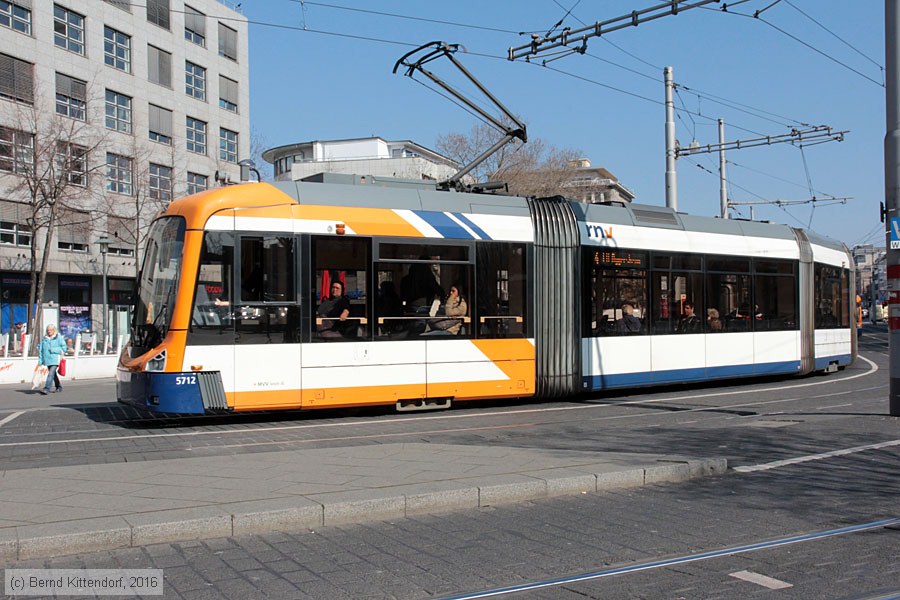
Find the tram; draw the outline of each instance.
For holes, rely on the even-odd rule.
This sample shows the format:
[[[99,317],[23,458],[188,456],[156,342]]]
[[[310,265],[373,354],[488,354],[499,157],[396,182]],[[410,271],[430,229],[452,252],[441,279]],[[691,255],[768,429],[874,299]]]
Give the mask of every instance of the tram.
[[[770,223],[697,217],[656,206],[632,204],[583,204],[560,197],[535,198],[436,190],[432,183],[330,174],[316,181],[238,184],[203,192],[173,202],[150,226],[136,297],[131,341],[120,357],[117,372],[117,400],[163,414],[205,414],[243,411],[395,405],[398,410],[443,409],[455,401],[513,398],[560,398],[601,390],[763,375],[801,375],[846,367],[856,358],[852,260],[846,246],[804,230]]]

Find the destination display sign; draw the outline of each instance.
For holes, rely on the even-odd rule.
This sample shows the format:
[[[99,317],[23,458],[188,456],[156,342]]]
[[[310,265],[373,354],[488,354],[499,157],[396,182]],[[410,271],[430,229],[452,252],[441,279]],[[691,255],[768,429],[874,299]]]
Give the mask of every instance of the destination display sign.
[[[633,251],[618,249],[599,249],[594,252],[594,264],[598,266],[609,267],[646,268],[647,260],[647,252]]]

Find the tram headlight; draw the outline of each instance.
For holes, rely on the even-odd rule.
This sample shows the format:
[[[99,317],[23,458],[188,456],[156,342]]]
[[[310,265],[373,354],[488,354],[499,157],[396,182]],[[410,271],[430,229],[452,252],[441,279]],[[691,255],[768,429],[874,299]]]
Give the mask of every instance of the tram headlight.
[[[166,362],[166,351],[164,350],[158,354],[148,361],[145,366],[144,370],[150,372],[161,372],[165,370]]]

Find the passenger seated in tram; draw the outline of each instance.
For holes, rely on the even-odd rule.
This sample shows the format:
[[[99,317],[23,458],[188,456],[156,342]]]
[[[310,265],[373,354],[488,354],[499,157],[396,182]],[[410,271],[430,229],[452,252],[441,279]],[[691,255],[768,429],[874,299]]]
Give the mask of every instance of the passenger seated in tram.
[[[454,285],[450,287],[450,291],[443,310],[444,316],[445,317],[431,320],[428,325],[429,331],[424,335],[432,335],[444,333],[451,335],[458,335],[463,325],[463,318],[449,318],[452,317],[465,317],[467,313],[467,304],[461,293],[461,289],[459,285]]]
[[[350,302],[344,294],[344,285],[340,280],[334,280],[331,285],[331,296],[320,304],[316,311],[317,317],[317,333],[320,338],[338,338],[343,337],[341,332],[346,321],[350,314]]]
[[[719,312],[716,308],[708,308],[707,313],[707,330],[713,332],[722,331],[723,327]]]
[[[682,333],[702,333],[702,323],[699,317],[694,312],[694,303],[686,302],[683,306],[684,313],[677,326],[675,331]]]
[[[622,304],[622,317],[616,321],[616,332],[621,335],[631,335],[640,333],[642,327],[642,323],[640,319],[634,316],[634,309],[633,305],[629,303]]]

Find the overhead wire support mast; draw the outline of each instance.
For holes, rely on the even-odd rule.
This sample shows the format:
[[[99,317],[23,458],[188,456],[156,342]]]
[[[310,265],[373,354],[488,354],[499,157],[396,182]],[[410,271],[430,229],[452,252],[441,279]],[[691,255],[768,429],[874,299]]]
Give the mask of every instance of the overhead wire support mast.
[[[453,57],[453,53],[459,50],[459,45],[436,41],[416,48],[403,56],[395,63],[392,73],[396,74],[401,65],[406,67],[406,75],[411,78],[416,70],[420,72],[495,127],[504,134],[500,140],[447,180],[439,182],[438,186],[446,189],[450,187],[460,188],[462,178],[502,147],[516,138],[520,139],[523,143],[527,142],[526,126],[495,97],[462,64]],[[510,127],[429,71],[425,69],[423,65],[442,57],[447,58],[482,93],[516,126]],[[431,49],[413,62],[410,62],[412,55]]]
[[[564,47],[573,53],[577,52],[583,54],[586,50],[588,39],[601,36],[607,33],[634,26],[691,9],[714,3],[719,4],[721,0],[669,0],[649,8],[635,11],[623,16],[603,21],[599,21],[589,26],[573,30],[567,27],[559,34],[548,37],[543,37],[533,33],[531,43],[516,47],[510,47],[507,58],[511,61],[521,58],[529,59],[554,48]],[[577,41],[581,46],[574,48],[568,45]]]
[[[798,143],[810,145],[832,141],[843,141],[845,135],[850,130],[834,131],[828,126],[819,126],[802,130],[794,129],[786,134],[726,142],[717,144],[710,144],[703,146],[676,148],[676,156],[687,156],[695,154],[717,152],[721,150],[729,150],[762,146],[778,143]]]

